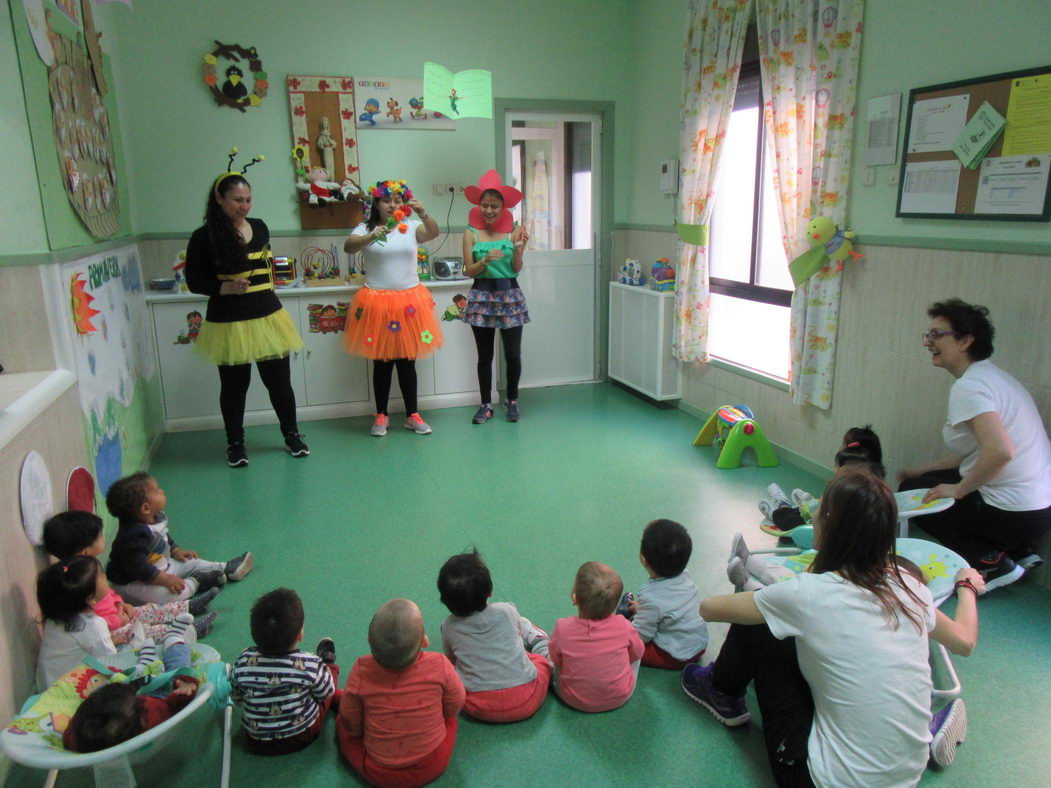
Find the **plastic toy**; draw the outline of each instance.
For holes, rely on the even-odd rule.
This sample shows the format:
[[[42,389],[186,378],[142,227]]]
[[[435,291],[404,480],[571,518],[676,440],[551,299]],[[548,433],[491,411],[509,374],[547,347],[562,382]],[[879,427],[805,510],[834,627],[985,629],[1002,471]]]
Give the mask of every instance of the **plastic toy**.
[[[739,404],[732,406],[723,406],[715,410],[694,439],[692,445],[716,445],[720,447],[720,453],[715,467],[722,469],[736,468],[740,466],[741,456],[745,449],[750,448],[754,449],[759,467],[776,467],[779,462],[771,445],[748,407]]]
[[[426,247],[421,245],[417,250],[417,263],[418,275],[421,281],[426,281],[431,279],[429,251]]]
[[[843,263],[849,255],[855,261],[864,256],[853,249],[854,231],[847,229],[839,230],[831,219],[821,216],[811,220],[807,227],[807,236],[812,248],[795,259],[789,265],[794,284],[798,287],[815,274],[830,261],[834,262],[838,271],[843,270]]]
[[[651,290],[662,292],[675,291],[675,271],[669,263],[668,258],[661,258],[652,265],[649,286]]]
[[[640,261],[628,259],[620,269],[620,276],[618,281],[622,284],[637,286],[642,286],[644,282]]]

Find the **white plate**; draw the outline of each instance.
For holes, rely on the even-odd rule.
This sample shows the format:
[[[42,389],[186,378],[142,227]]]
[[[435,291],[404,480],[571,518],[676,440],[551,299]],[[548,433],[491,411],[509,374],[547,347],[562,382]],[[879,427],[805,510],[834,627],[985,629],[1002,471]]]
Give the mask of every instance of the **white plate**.
[[[906,519],[916,516],[930,514],[946,510],[954,504],[954,498],[939,498],[925,504],[921,502],[928,490],[919,489],[899,492],[894,494],[898,507],[898,519]]]

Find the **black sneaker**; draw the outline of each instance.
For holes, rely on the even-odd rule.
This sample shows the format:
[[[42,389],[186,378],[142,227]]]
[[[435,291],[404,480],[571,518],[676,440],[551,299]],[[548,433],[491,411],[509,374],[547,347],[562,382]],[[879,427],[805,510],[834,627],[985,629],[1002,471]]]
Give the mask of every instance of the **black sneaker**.
[[[509,401],[505,401],[504,406],[505,406],[506,418],[508,422],[517,422],[519,419],[518,405],[517,400],[511,400]]]
[[[1010,552],[1009,555],[1018,565],[1028,571],[1037,568],[1043,564],[1044,560],[1031,545],[1026,544],[1016,550]]]
[[[245,447],[243,442],[229,443],[227,448],[228,462],[228,466],[232,468],[245,467],[249,464]]]
[[[483,424],[492,418],[494,414],[491,405],[487,404],[481,404],[472,419],[472,424]]]
[[[285,439],[285,443],[288,450],[292,457],[296,458],[308,456],[310,452],[309,448],[302,439],[305,436],[301,433],[291,432],[286,434]]]
[[[188,612],[196,617],[205,614],[208,610],[210,604],[219,593],[219,588],[214,586],[201,593],[199,593],[191,598],[188,603]]]
[[[213,611],[199,617],[195,616],[193,623],[194,628],[198,639],[205,637],[211,631],[214,622],[217,616],[216,612]]]
[[[225,576],[228,581],[235,582],[242,580],[254,567],[254,560],[251,552],[246,552],[241,555],[228,561],[225,566]]]
[[[993,551],[984,555],[979,560],[977,568],[985,581],[985,588],[986,592],[1015,582],[1024,575],[1025,569],[1019,565],[1002,551],[997,552]]]
[[[198,583],[196,596],[200,596],[212,589],[221,587],[226,584],[227,580],[226,574],[220,570],[207,571],[194,576]]]
[[[336,661],[336,650],[333,639],[325,637],[318,642],[315,652],[324,664],[334,664]]]

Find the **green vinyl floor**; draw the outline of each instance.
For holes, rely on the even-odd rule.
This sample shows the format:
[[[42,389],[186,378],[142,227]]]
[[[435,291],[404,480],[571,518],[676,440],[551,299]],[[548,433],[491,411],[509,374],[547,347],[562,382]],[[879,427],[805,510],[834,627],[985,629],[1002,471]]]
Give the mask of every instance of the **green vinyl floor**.
[[[612,384],[594,384],[523,391],[521,422],[510,425],[500,416],[481,427],[469,423],[474,407],[424,412],[435,433],[423,437],[404,430],[397,415],[386,438],[371,438],[367,417],[302,424],[312,456],[294,460],[284,452],[276,426],[248,428],[249,468],[227,469],[221,431],[166,435],[150,469],[167,493],[171,530],[178,543],[216,561],[252,549],[257,567],[242,583],[228,585],[212,607],[220,614],[208,642],[231,662],[251,640],[247,616],[254,598],[280,585],[297,589],[307,613],[305,647],[332,635],[345,672],[367,648],[366,628],[377,606],[391,597],[410,597],[421,607],[433,648],[440,648],[439,623],[446,614],[435,589],[438,569],[448,556],[476,545],[492,569],[495,601],[510,601],[545,630],[573,612],[568,593],[577,567],[586,560],[604,561],[619,571],[629,591],[648,579],[637,558],[641,529],[651,518],[668,517],[686,524],[695,542],[689,569],[702,595],[730,591],[724,572],[731,535],[740,529],[753,546],[772,546],[774,540],[759,531],[756,503],[771,481],[820,493],[819,479],[792,466],[716,470],[714,449],[690,445],[700,425],[696,416],[649,404]],[[599,715],[580,714],[551,697],[531,720],[511,725],[489,725],[462,717],[456,749],[441,786],[771,786],[758,719],[741,729],[726,729],[682,694],[677,673],[642,668],[633,698],[622,709]],[[1051,591],[1024,580],[982,599],[980,644],[972,658],[955,658],[969,711],[970,733],[951,770],[925,774],[924,786],[1051,786]],[[246,753],[239,731],[233,736],[232,786],[319,786],[364,784],[340,758],[331,717],[320,740],[299,754],[268,759]],[[220,714],[203,710],[181,728],[177,741],[135,770],[141,786],[215,786],[221,762]],[[41,785],[43,773],[15,767],[8,784]],[[64,772],[59,786],[92,785],[90,771]],[[726,627],[712,624],[708,660],[716,654]]]

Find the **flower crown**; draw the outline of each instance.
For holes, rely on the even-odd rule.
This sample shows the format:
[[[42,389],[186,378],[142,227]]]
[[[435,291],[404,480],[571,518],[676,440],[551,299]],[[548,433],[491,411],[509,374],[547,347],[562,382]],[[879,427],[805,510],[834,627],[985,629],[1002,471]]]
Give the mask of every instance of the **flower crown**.
[[[413,199],[413,193],[404,180],[388,180],[384,181],[379,181],[372,186],[369,191],[372,198],[376,199],[389,198],[397,195],[402,197],[403,201],[408,201]]]
[[[218,192],[218,185],[226,178],[232,176],[243,176],[247,169],[252,166],[265,160],[265,156],[261,155],[253,158],[239,171],[234,170],[234,159],[238,151],[238,147],[232,147],[228,156],[227,171],[220,174],[215,180],[213,184],[213,191]]]

